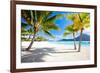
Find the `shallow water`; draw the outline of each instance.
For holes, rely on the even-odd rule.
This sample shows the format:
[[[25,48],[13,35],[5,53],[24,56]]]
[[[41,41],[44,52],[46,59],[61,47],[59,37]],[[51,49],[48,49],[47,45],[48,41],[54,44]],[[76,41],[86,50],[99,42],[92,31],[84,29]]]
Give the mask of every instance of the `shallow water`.
[[[73,47],[74,43],[73,41],[49,41],[50,44],[54,44],[58,45],[62,44],[60,45],[64,44],[62,45],[67,45],[71,46],[72,45]],[[82,41],[81,43],[82,47],[90,47],[90,41]],[[80,44],[79,43],[79,41],[76,41],[76,45]]]

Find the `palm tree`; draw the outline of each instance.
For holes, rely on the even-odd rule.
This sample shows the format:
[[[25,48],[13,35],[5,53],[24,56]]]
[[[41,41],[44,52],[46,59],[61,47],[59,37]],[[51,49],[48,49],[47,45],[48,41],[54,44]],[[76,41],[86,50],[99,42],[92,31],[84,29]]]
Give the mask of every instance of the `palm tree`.
[[[75,33],[79,30],[77,26],[76,28],[75,20],[76,22],[76,16],[75,18],[76,14],[74,13],[70,13],[72,14],[68,14],[66,18],[71,19],[69,20],[73,21],[73,24],[71,24],[65,27],[66,32],[65,30],[64,35],[65,36],[71,34],[73,34],[74,44],[74,48],[76,51],[77,47],[76,49],[76,44]]]
[[[81,44],[83,31],[85,28],[89,28],[90,24],[90,15],[87,13],[79,13],[77,14],[81,23],[77,25],[80,26],[80,38],[78,51],[80,51],[81,47]]]
[[[76,31],[73,27],[74,24],[72,24],[70,25],[65,27],[66,32],[65,30],[64,35],[65,36],[72,34],[73,34],[74,44],[74,49],[76,50],[77,49],[76,46],[75,33]]]
[[[53,30],[59,30],[58,26],[55,25],[54,21],[62,16],[63,15],[57,14],[59,15],[53,15],[52,17],[52,12],[48,11],[38,11],[34,10],[36,11],[28,10],[23,10],[22,12],[22,16],[26,21],[27,23],[31,25],[34,31],[33,37],[31,42],[27,49],[26,48],[27,51],[31,48],[34,41],[37,33],[40,31],[42,31],[46,34],[52,37],[55,37],[48,31]]]
[[[66,32],[63,34],[67,35],[65,34],[69,34],[73,33],[74,43],[74,47],[75,45],[75,32],[81,31],[80,32],[80,37],[79,44],[78,51],[80,51],[81,47],[82,36],[83,32],[84,29],[89,27],[90,26],[89,22],[90,24],[90,17],[88,13],[70,13],[72,14],[68,14],[67,17],[69,19],[73,21],[73,24],[66,27],[66,30],[70,32]]]

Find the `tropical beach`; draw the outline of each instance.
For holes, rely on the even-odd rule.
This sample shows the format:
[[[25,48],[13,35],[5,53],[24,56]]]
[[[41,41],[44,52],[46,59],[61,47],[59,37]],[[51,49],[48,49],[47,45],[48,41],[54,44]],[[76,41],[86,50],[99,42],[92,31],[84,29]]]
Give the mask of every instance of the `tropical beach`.
[[[24,63],[42,62],[59,62],[78,61],[89,60],[90,58],[90,15],[89,13],[81,12],[72,12],[48,11],[29,10],[28,10],[22,10],[21,13],[21,62]]]
[[[29,50],[31,51],[24,51],[24,47],[25,49],[29,43],[30,42],[23,42],[24,46],[23,44],[23,50],[21,54],[22,54],[22,62],[28,63],[29,62],[62,62],[67,61],[65,62],[70,61],[77,61],[81,60],[79,61],[84,60],[89,60],[89,52],[90,54],[89,50],[90,51],[89,47],[82,47],[81,52],[77,52],[77,50],[74,50],[72,46],[65,45],[61,45],[51,44],[47,42],[35,42],[31,49]]]

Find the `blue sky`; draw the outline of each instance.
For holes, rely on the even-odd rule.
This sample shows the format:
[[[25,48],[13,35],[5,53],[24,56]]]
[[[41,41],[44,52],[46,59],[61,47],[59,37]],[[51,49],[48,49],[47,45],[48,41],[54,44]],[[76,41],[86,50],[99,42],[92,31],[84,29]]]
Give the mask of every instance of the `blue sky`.
[[[54,39],[50,37],[49,37],[43,33],[41,32],[38,33],[38,35],[42,36],[50,40],[54,40],[65,39],[69,39],[73,38],[72,35],[69,35],[65,37],[63,37],[63,34],[65,30],[64,30],[66,26],[67,26],[73,23],[74,22],[68,19],[64,16],[60,18],[54,21],[56,22],[54,22],[59,28],[60,26],[60,30],[56,31],[58,30],[53,30],[49,31],[55,36],[55,39]],[[66,15],[72,13],[70,12],[53,12],[52,17],[54,15],[61,14]],[[85,30],[84,33],[89,35],[90,34],[89,29],[87,30]],[[75,35],[78,36],[80,34],[78,33]],[[25,22],[25,20],[23,19],[21,20]]]
[[[67,26],[73,23],[71,20],[69,20],[64,16],[60,18],[56,20],[55,19],[55,23],[59,28],[60,26],[60,30],[59,31],[51,30],[50,32],[54,35],[56,36],[55,40],[61,39],[66,37],[63,37],[63,34],[65,30],[64,30],[66,26]],[[55,12],[52,14],[61,14],[66,15],[70,12]],[[68,37],[68,36],[67,35],[67,37]]]
[[[56,31],[57,30],[53,30],[49,31],[56,37],[54,39],[49,37],[48,36],[44,34],[44,37],[49,38],[47,39],[53,40],[66,39],[72,39],[73,38],[72,34],[68,35],[65,37],[63,37],[63,34],[65,30],[64,30],[66,26],[70,25],[74,22],[72,21],[68,19],[67,19],[65,15],[70,14],[72,12],[53,12],[52,16],[53,15],[59,14],[63,14],[64,16],[54,21],[56,22],[54,22],[59,28],[60,26],[60,30]],[[82,32],[89,35],[90,33],[90,31],[88,30],[84,30],[86,31]],[[80,33],[78,31],[76,34],[76,37],[79,36]],[[43,32],[42,35],[43,37]]]

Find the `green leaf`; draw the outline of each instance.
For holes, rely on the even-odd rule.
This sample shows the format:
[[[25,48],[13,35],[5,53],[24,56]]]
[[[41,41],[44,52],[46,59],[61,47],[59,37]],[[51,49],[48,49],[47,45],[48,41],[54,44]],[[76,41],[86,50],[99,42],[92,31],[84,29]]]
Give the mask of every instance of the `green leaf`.
[[[50,31],[44,30],[42,31],[46,32],[44,33],[53,38],[55,37],[49,32]]]
[[[67,13],[66,18],[68,18],[68,19],[73,21],[75,18],[75,13],[70,13],[72,14],[68,14]]]
[[[54,21],[62,17],[62,16],[63,15],[59,14],[51,17],[50,16],[42,23],[43,25],[54,24]]]
[[[60,30],[60,28],[55,24],[48,24],[48,26],[45,25],[41,27],[43,27],[43,29],[48,30]]]
[[[89,13],[79,13],[80,17],[81,17],[82,21],[88,16],[89,16]]]
[[[65,37],[66,36],[72,34],[72,32],[64,32],[63,36]]]
[[[66,30],[70,32],[74,32],[74,29],[73,24],[71,25],[69,25],[65,27],[65,31]]]

